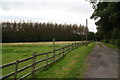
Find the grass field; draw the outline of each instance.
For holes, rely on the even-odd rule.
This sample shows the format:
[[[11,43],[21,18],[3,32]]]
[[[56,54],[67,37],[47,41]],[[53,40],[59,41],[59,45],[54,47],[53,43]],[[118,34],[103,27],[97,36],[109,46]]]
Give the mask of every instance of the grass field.
[[[40,42],[36,43],[38,42],[34,42],[32,43],[3,43],[2,46],[2,64],[7,64],[7,63],[22,59],[32,56],[32,53],[35,52],[36,52],[36,54],[45,52],[52,51],[53,49],[52,42]],[[68,41],[66,42],[56,42],[55,49],[62,48],[62,47],[70,44],[74,42],[73,41],[69,42]],[[4,72],[1,74],[5,75],[9,73],[14,71],[15,70],[15,66],[11,66],[2,70]],[[31,62],[33,61],[29,60],[27,61],[26,61],[22,63],[19,64],[19,69],[28,65],[32,63]],[[22,76],[24,74],[28,73],[31,69],[27,69],[29,70],[26,70],[18,75]],[[37,57],[37,61],[38,60],[42,59],[47,56],[39,56],[41,57]],[[45,63],[40,63],[42,64],[36,65],[39,66]]]
[[[49,51],[52,51],[53,47],[51,42],[45,43],[45,42],[43,43],[29,43],[31,44],[27,43],[8,43],[2,44],[2,64],[4,64],[15,61],[21,59],[26,58],[32,56],[32,52],[41,53]],[[39,75],[45,75],[41,77],[50,77],[54,78],[54,77],[47,74],[47,73],[52,71],[49,70],[59,68],[60,67],[53,67],[58,64],[60,64],[57,66],[61,66],[67,64],[65,65],[67,66],[65,67],[73,65],[71,63],[75,64],[76,65],[78,62],[79,66],[75,68],[75,66],[74,66],[70,68],[66,74],[70,72],[69,70],[72,68],[74,68],[76,71],[78,67],[82,67],[80,72],[81,72],[80,74],[83,74],[82,73],[83,66],[85,65],[81,65],[84,63],[85,59],[85,58],[89,52],[90,52],[93,47],[94,43],[92,43],[87,46],[88,47],[83,46],[78,49],[76,49],[68,54],[67,53],[66,57],[59,62],[57,63],[46,72],[45,70],[42,74]],[[11,66],[2,70],[3,71],[3,75],[5,75],[9,73],[14,71],[15,70],[15,66]],[[71,43],[74,43],[72,42],[57,42],[55,48],[57,49],[67,45]],[[29,60],[19,64],[19,69],[28,65],[33,61]],[[19,73],[18,72],[18,77],[20,77],[31,71],[31,68],[30,68],[26,69],[26,70]],[[41,57],[37,57],[37,60],[43,59],[46,56],[39,56]],[[42,63],[41,63],[35,66],[37,67],[42,65],[46,63],[44,62]],[[39,78],[42,76],[36,75],[35,76],[35,77]],[[71,71],[70,75],[69,75],[65,77],[70,77],[70,76],[72,72]],[[70,60],[74,60],[71,62],[70,64]],[[64,74],[60,76],[61,77],[63,77]],[[65,69],[63,72],[66,71]],[[80,63],[79,61],[80,59]],[[39,73],[38,71],[37,73]],[[49,73],[51,74],[53,73]],[[12,75],[11,77],[13,77]]]
[[[4,64],[14,61],[25,58],[32,56],[32,52],[41,53],[51,51],[53,50],[52,42],[40,42],[36,43],[38,42],[35,42],[31,43],[3,43],[2,46],[2,64]],[[57,49],[67,45],[71,43],[73,43],[73,41],[67,42],[69,41],[65,42],[56,42],[55,48]]]

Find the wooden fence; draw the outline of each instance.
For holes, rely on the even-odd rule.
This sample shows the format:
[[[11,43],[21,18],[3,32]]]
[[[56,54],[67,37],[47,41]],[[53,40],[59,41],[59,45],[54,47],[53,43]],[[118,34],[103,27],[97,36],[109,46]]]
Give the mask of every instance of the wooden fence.
[[[37,54],[35,53],[36,52],[32,53],[32,56],[24,59],[18,60],[17,60],[14,62],[13,62],[0,66],[1,69],[3,69],[10,66],[14,65],[15,67],[14,71],[10,73],[8,73],[8,74],[1,77],[1,80],[4,80],[12,76],[14,76],[14,80],[21,80],[25,78],[30,75],[34,75],[36,71],[45,67],[55,62],[61,58],[64,57],[65,54],[75,49],[76,48],[77,48],[82,45],[84,45],[87,43],[84,42],[80,43],[73,43],[67,46],[63,47],[59,49],[56,49],[53,51],[42,53]],[[29,60],[32,59],[32,63],[31,64],[20,69],[18,68],[20,63],[24,62],[25,61]],[[31,71],[18,79],[17,76],[17,74],[31,67],[32,68]],[[46,58],[41,60],[36,61],[38,60],[35,59],[39,56],[41,56],[42,55],[46,55]],[[43,62],[45,61],[47,63],[43,65],[36,68],[36,64]],[[52,54],[53,55],[49,57],[48,54]],[[49,62],[48,60],[51,59],[53,60]],[[56,51],[60,51],[57,53],[56,55]],[[91,42],[86,42],[88,43],[86,44],[90,43]],[[58,55],[58,59],[57,57]]]

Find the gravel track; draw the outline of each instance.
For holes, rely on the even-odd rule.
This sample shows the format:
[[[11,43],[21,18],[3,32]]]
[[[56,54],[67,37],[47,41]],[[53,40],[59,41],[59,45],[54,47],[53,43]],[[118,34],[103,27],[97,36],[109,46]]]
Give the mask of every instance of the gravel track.
[[[91,53],[88,57],[87,62],[86,60],[86,64],[88,65],[87,71],[85,73],[85,78],[118,78],[118,52],[115,50],[104,45],[100,42],[99,42],[97,43],[96,43],[95,47]]]

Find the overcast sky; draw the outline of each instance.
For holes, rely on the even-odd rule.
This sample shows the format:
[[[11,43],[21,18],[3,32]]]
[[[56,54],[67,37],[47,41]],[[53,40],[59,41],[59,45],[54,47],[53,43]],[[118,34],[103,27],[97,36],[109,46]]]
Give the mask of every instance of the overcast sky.
[[[91,20],[90,17],[92,14],[94,10],[92,9],[92,5],[88,2],[90,1],[82,0],[0,0],[0,20],[4,21],[11,20],[32,20],[42,22],[47,22],[60,23],[65,24],[63,23],[72,24],[80,24],[85,25],[86,23],[86,19],[88,19],[88,27],[90,31],[96,32],[96,28],[94,20]]]

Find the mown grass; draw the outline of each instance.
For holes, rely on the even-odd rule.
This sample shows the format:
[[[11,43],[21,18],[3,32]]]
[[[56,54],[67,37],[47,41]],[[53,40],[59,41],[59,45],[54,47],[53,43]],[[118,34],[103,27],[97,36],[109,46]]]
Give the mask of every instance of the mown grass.
[[[41,71],[37,71],[35,74],[34,78],[82,78],[84,77],[84,73],[86,68],[87,67],[85,63],[86,59],[86,58],[90,52],[91,52],[94,47],[95,43],[91,43],[86,46],[82,46],[74,50],[69,53],[63,58],[58,62],[53,65],[50,66],[47,70]]]
[[[35,52],[36,52],[36,54],[45,52],[52,51],[53,47],[52,44],[41,45],[39,44],[23,44],[21,45],[2,45],[2,64],[4,64],[14,61],[25,58],[32,56],[32,53]],[[62,47],[66,45],[69,45],[67,44],[56,44],[55,47],[57,49]]]
[[[45,52],[52,51],[53,49],[53,48],[52,44],[21,44],[13,45],[15,44],[11,45],[12,44],[8,45],[10,44],[5,45],[7,44],[4,45],[3,43],[2,48],[2,63],[3,65],[14,61],[26,58],[32,56],[32,53],[35,52],[36,52],[36,54]],[[2,75],[6,75],[7,74],[15,71],[15,65],[2,69]],[[27,66],[32,63],[32,59],[21,63],[19,63],[19,67],[17,68],[21,69],[23,67]],[[25,70],[18,74],[18,77],[20,77],[31,71],[31,68],[29,68]],[[64,44],[56,44],[55,47],[56,49],[60,48],[69,44],[70,43],[66,43]],[[37,57],[37,60],[42,60],[40,59],[46,58],[46,55],[41,56]],[[44,62],[39,64],[36,66],[40,66],[46,63]],[[48,55],[50,56],[53,54]]]

